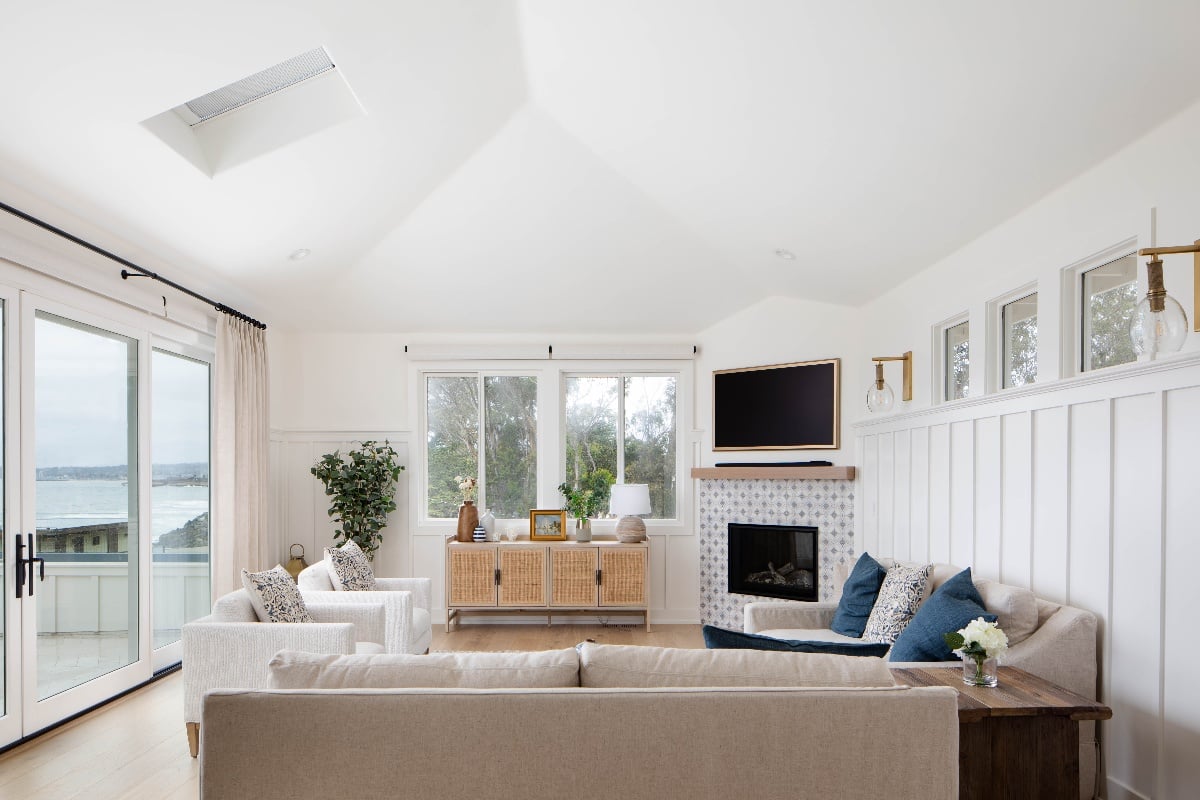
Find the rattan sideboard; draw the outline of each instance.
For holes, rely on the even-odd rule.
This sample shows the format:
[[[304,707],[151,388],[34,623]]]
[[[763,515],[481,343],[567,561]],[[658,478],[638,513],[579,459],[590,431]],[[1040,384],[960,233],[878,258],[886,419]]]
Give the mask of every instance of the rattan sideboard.
[[[532,541],[467,543],[447,540],[446,565],[447,633],[461,624],[461,615],[494,613],[545,615],[550,626],[554,616],[575,614],[638,613],[643,614],[646,630],[650,630],[648,606],[649,542],[623,543],[617,541],[561,542]]]

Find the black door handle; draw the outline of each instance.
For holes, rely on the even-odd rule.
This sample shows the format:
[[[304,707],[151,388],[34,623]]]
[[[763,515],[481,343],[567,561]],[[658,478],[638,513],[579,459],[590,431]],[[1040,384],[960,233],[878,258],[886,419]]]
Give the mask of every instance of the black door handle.
[[[34,536],[31,532],[26,534],[27,544],[23,543],[19,532],[16,536],[16,564],[17,568],[16,583],[16,596],[19,600],[23,595],[23,587],[27,586],[29,598],[34,596],[35,563],[39,568],[38,579],[44,581],[45,575],[44,559],[34,556]],[[23,553],[27,548],[29,556],[24,558]]]
[[[15,538],[16,566],[16,580],[15,595],[17,599],[23,598],[23,589],[25,582],[26,575],[25,566],[25,560],[23,556],[24,545],[21,533],[16,533]]]

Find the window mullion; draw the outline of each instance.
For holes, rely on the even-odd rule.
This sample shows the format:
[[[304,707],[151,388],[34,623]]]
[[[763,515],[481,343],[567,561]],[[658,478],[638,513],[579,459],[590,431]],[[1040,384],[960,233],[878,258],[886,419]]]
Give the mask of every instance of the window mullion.
[[[618,403],[617,416],[617,470],[616,483],[625,483],[625,389],[625,373],[618,373],[617,377],[618,383],[617,399]]]

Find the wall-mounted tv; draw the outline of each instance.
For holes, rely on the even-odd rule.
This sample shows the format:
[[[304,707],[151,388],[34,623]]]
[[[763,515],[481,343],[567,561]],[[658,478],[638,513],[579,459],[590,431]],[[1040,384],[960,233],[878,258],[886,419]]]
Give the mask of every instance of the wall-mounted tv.
[[[713,450],[794,449],[837,449],[840,441],[840,359],[823,360],[714,371],[713,410]]]

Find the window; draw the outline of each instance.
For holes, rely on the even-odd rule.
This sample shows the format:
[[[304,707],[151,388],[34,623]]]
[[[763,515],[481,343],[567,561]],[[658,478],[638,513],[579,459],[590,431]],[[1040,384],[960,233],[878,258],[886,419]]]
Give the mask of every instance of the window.
[[[946,327],[943,332],[943,350],[944,362],[943,366],[945,379],[944,392],[944,399],[948,401],[964,398],[969,395],[969,375],[970,369],[969,346],[969,321],[963,322]]]
[[[619,375],[567,376],[564,386],[564,417],[565,421],[564,480],[572,484],[599,470],[608,470],[618,483],[644,483],[649,486],[653,519],[672,519],[677,517],[676,499],[677,417],[676,408],[677,378],[665,375]]]
[[[1002,388],[1025,386],[1036,381],[1038,365],[1037,342],[1038,338],[1037,321],[1037,293],[1035,292],[1003,305],[1001,311],[1001,328],[1003,347],[1002,374]]]
[[[1131,254],[1081,273],[1081,370],[1086,371],[1132,362],[1136,360],[1129,334],[1129,322],[1138,301],[1135,255]]]
[[[427,513],[429,518],[454,518],[461,500],[456,476],[474,476],[479,478],[479,506],[491,508],[498,518],[526,518],[530,509],[537,508],[537,446],[538,438],[537,377],[527,375],[473,375],[429,375],[426,379]]]

